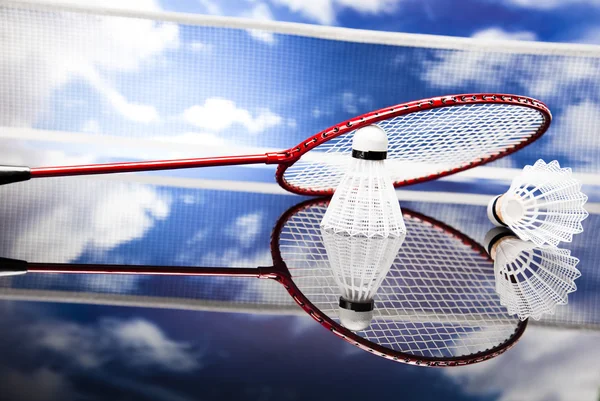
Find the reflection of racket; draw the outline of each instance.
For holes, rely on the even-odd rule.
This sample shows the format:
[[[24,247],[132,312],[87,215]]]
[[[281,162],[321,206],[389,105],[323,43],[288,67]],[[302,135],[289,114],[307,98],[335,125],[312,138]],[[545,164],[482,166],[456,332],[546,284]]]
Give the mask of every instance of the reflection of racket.
[[[393,106],[359,116],[324,130],[288,150],[258,155],[228,156],[205,158],[32,168],[7,166],[0,167],[0,184],[27,180],[31,178],[114,173],[262,163],[279,165],[276,175],[277,182],[286,190],[300,194],[329,195],[334,192],[345,169],[355,129],[376,123],[387,132],[389,143],[387,166],[395,186],[401,186],[431,180],[484,164],[514,152],[539,138],[547,129],[551,121],[551,115],[546,106],[537,100],[522,96],[485,94],[469,94],[432,98]]]
[[[412,364],[431,366],[453,366],[478,362],[495,357],[511,347],[521,336],[527,323],[507,314],[495,292],[493,265],[480,246],[448,226],[414,212],[403,210],[408,235],[390,271],[375,297],[375,317],[369,329],[355,333],[341,326],[337,317],[339,294],[321,238],[319,225],[327,206],[327,200],[310,200],[288,210],[279,220],[274,230],[271,245],[274,266],[258,268],[222,268],[49,264],[31,263],[4,260],[4,271],[54,273],[104,273],[203,276],[253,277],[273,279],[281,283],[302,309],[333,333],[360,348],[386,358]]]

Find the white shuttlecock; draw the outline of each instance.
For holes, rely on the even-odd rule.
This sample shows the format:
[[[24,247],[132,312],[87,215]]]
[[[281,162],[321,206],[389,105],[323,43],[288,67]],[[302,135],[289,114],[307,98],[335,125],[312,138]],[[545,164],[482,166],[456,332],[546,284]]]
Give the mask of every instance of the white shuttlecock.
[[[581,192],[581,183],[572,177],[571,168],[560,168],[558,161],[553,161],[547,164],[540,159],[532,166],[526,166],[520,174],[514,179],[510,188],[507,192],[492,199],[488,205],[488,217],[496,226],[507,226],[521,239],[531,241],[537,245],[551,244],[556,247],[560,241],[571,242],[573,234],[581,233],[583,229],[581,223],[589,214],[583,207],[587,200],[587,196]]]
[[[341,293],[340,304],[340,321],[346,327],[352,330],[361,330],[367,328],[372,318],[373,296],[390,268],[394,257],[374,257],[376,253],[395,256],[406,235],[406,229],[397,197],[391,180],[385,166],[388,142],[386,132],[374,124],[357,130],[354,134],[352,158],[349,162],[348,168],[333,196],[321,223],[321,229],[325,239],[327,252]],[[337,256],[342,243],[352,259],[347,260]],[[352,246],[357,246],[358,251],[354,252]]]
[[[570,251],[546,245],[540,246],[520,239],[510,230],[503,228],[494,228],[487,233],[485,241],[488,251],[494,262],[496,289],[502,305],[506,306],[509,313],[518,315],[521,321],[531,317],[538,321],[543,314],[553,314],[557,305],[564,305],[568,303],[568,294],[577,290],[574,280],[582,275],[576,267],[580,260],[570,255]]]

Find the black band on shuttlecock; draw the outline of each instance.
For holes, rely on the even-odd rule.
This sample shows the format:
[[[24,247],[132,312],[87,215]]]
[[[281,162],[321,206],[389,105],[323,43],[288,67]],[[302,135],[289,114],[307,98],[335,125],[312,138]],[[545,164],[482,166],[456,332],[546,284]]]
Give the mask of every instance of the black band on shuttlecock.
[[[350,310],[357,312],[366,312],[374,310],[374,299],[366,302],[355,302],[349,301],[340,296],[339,303],[339,307],[343,309]]]
[[[505,227],[507,227],[507,225],[501,220],[496,211],[496,206],[497,202],[500,197],[501,196],[499,196],[495,198],[493,203],[492,206],[492,212],[493,216],[498,223]]]
[[[499,230],[503,230],[500,232],[491,239],[487,245],[487,251],[491,256],[491,250],[494,244],[495,244],[502,238],[510,236],[515,236],[516,238],[516,234],[510,230],[509,229],[505,229],[497,228]]]
[[[352,152],[352,157],[354,158],[366,160],[383,160],[387,158],[387,151],[361,151],[353,149]]]

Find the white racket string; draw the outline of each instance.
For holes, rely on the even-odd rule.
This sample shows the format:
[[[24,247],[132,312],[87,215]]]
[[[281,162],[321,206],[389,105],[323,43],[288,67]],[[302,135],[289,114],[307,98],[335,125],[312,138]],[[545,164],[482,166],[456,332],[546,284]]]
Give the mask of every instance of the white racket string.
[[[356,333],[374,343],[394,350],[425,357],[456,357],[484,351],[502,344],[514,334],[518,319],[509,315],[496,294],[492,262],[452,233],[410,214],[404,214],[408,234],[392,267],[375,296],[375,317],[369,329]],[[319,224],[326,209],[325,205],[316,205],[298,212],[287,221],[280,234],[280,252],[297,286],[313,305],[338,323],[337,311],[340,293],[319,234]]]
[[[463,104],[450,107],[431,109],[412,113],[381,121],[377,125],[384,129],[388,135],[389,147],[386,164],[393,182],[400,182],[418,177],[426,177],[439,174],[479,162],[483,158],[499,154],[526,141],[537,133],[545,118],[541,112],[535,109],[513,104]],[[345,171],[352,149],[353,131],[318,145],[285,171],[284,178],[291,186],[313,190],[325,190],[336,187]]]

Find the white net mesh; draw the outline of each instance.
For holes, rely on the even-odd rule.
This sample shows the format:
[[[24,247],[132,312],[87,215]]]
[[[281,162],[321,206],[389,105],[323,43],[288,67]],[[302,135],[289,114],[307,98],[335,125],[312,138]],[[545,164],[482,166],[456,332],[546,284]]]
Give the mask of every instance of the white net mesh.
[[[394,188],[385,167],[384,161],[361,160],[350,157],[347,173],[343,176],[339,186],[333,197],[322,222],[322,227],[335,233],[343,233],[354,236],[360,236],[385,238],[393,237],[402,239],[406,233],[401,211]]]
[[[501,198],[500,205],[503,220],[520,238],[532,241],[537,245],[550,244],[556,246],[560,241],[571,242],[573,234],[581,233],[583,229],[581,221],[588,217],[588,213],[583,207],[587,200],[587,196],[581,192],[581,183],[572,177],[571,169],[567,168],[561,169],[558,161],[553,161],[547,164],[542,160],[538,160],[533,166],[526,166],[521,174],[515,178],[508,192]]]
[[[506,306],[510,314],[516,315],[523,320],[531,317],[538,320],[545,314],[554,314],[557,305],[565,305],[568,301],[568,294],[578,289],[573,281],[582,275],[576,267],[580,260],[572,256],[569,250],[555,248],[547,246],[540,246],[514,238],[507,238],[500,241],[498,245],[495,264],[496,288],[502,304]]]
[[[369,328],[357,334],[372,342],[391,349],[417,356],[442,358],[461,356],[484,351],[504,343],[516,332],[518,319],[508,315],[505,307],[501,306],[494,287],[494,276],[492,263],[460,238],[413,215],[405,214],[408,234],[391,268],[374,297],[375,303],[374,318]],[[314,305],[333,319],[338,320],[339,289],[328,262],[326,250],[319,232],[319,224],[327,206],[314,205],[295,214],[287,221],[280,234],[280,254],[290,270],[294,281],[302,292]]]
[[[582,173],[600,173],[600,108],[595,94],[600,93],[600,47],[565,44],[502,42],[490,44],[469,39],[345,30],[332,28],[260,22],[177,14],[86,10],[82,12],[60,10],[60,6],[46,2],[39,7],[5,2],[0,7],[0,119],[4,162],[34,166],[84,163],[146,157],[145,151],[175,149],[189,157],[258,152],[257,147],[279,150],[293,146],[312,134],[361,113],[406,101],[452,93],[509,92],[538,98],[547,104],[556,118],[550,131],[534,144],[489,166],[519,168],[537,158],[558,159]],[[268,249],[262,258],[231,256],[225,263],[220,251],[181,260],[147,252],[163,243],[176,250],[189,239],[185,230],[159,237],[152,245],[133,245],[141,251],[129,256],[107,249],[123,241],[123,234],[110,219],[99,235],[91,216],[103,215],[99,206],[115,186],[64,179],[2,188],[2,255],[36,261],[74,261],[80,253],[72,244],[100,242],[103,258],[94,255],[93,262],[112,262],[176,264],[203,262],[216,265],[253,267],[270,262]],[[30,299],[235,311],[303,314],[280,285],[268,280],[158,278],[131,285],[131,277],[103,276],[88,280],[66,276],[31,275],[0,280],[0,296]],[[573,253],[582,259],[580,268],[588,279],[578,282],[579,290],[570,297],[569,305],[540,322],[598,329],[600,323],[596,236],[575,236]],[[486,208],[434,203],[411,206],[460,229],[477,240],[489,229],[481,225]],[[217,191],[190,191],[183,195],[209,199],[219,211],[202,217],[205,222],[230,214],[236,203]],[[120,220],[128,219],[133,213],[121,203],[109,202],[109,210],[118,211]],[[257,40],[245,30],[251,25],[273,39],[271,44]],[[266,203],[265,210],[276,210],[280,202],[264,196],[255,202]],[[222,249],[222,237],[211,236],[207,249]],[[197,225],[196,213],[177,223],[184,227]],[[148,199],[119,189],[129,204],[132,199]],[[583,223],[591,227],[600,223],[595,214]],[[90,213],[91,198],[100,203],[96,213]],[[164,191],[164,197],[179,197],[179,191]],[[224,115],[229,119],[197,118]],[[23,158],[14,157],[20,147]]]
[[[539,111],[516,104],[469,104],[421,111],[379,122],[377,125],[386,131],[389,143],[386,165],[393,183],[399,183],[408,180],[438,175],[491,157],[521,144],[537,133],[544,120],[544,116]],[[315,190],[326,190],[337,187],[347,167],[347,161],[352,151],[353,131],[330,140],[316,147],[287,169],[284,174],[284,179],[294,187]]]

